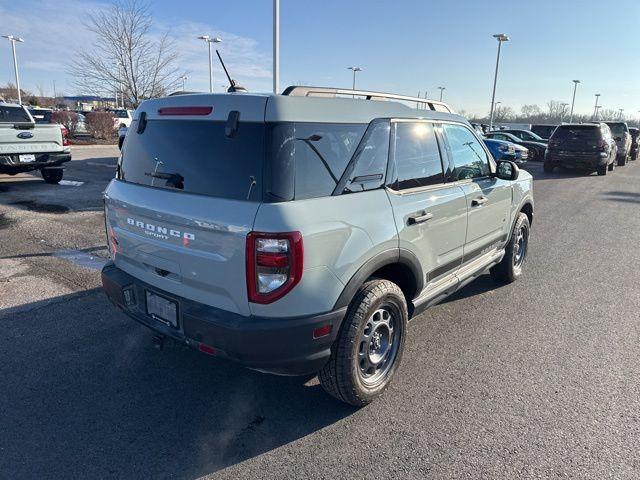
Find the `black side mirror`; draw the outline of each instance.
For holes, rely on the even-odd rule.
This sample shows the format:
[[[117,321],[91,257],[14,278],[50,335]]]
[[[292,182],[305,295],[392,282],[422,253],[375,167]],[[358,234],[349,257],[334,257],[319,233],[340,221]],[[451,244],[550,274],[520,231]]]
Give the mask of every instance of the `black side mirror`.
[[[520,170],[518,166],[514,162],[505,160],[501,160],[497,162],[496,177],[505,180],[514,181],[518,179]]]

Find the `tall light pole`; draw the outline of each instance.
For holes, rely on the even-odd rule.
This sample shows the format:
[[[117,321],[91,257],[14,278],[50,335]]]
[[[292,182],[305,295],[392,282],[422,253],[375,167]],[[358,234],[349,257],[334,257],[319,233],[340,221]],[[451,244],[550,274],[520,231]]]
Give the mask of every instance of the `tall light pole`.
[[[446,87],[440,86],[438,87],[437,87],[440,91],[440,101],[444,100],[443,99],[443,91],[446,90]]]
[[[509,41],[509,37],[505,34],[501,33],[502,34],[494,34],[493,37],[497,39],[498,43],[498,48],[496,64],[494,78],[492,98],[491,102],[490,117],[490,122],[489,129],[492,130],[493,126],[493,120],[495,104],[495,97],[497,80],[499,65],[501,49],[501,44],[504,42]]]
[[[561,107],[562,107],[560,114],[560,122],[562,125],[562,123],[566,109],[569,105],[569,103],[561,103]]]
[[[117,62],[118,80],[118,87],[117,91],[119,91],[123,109],[125,108],[124,95],[122,84],[121,69],[123,65],[120,61]],[[118,95],[116,95],[116,108],[119,108],[118,99]]]
[[[184,92],[185,90],[186,80],[189,78],[185,75],[184,74],[181,78],[182,82],[182,91]]]
[[[623,116],[624,109],[622,108],[621,108],[619,110],[619,118],[621,121],[624,117]]]
[[[364,70],[360,67],[354,66],[347,67],[347,68],[353,71],[352,89],[355,91],[356,87],[356,73],[361,71]]]
[[[279,91],[280,71],[279,73],[280,67],[280,0],[273,0],[273,93],[277,95]]]
[[[594,109],[594,119],[597,119],[597,112],[598,108],[599,98],[601,95],[602,94],[596,93],[595,96],[596,97]]]
[[[601,105],[597,105],[595,109],[595,111],[594,120],[596,121],[598,120],[599,112],[602,107]]]
[[[573,97],[572,101],[571,108],[569,123],[572,123],[573,119],[574,110],[576,94],[578,84],[582,82],[579,80],[573,80],[574,86]]]
[[[208,35],[203,35],[196,38],[207,42],[208,48],[208,54],[209,62],[208,60],[209,74],[209,81],[210,93],[213,93],[213,79],[212,64],[212,60],[211,43],[219,43],[223,40],[217,37],[213,37],[213,38]]]
[[[3,35],[2,37],[7,39],[11,42],[13,55],[14,67],[15,76],[18,99],[18,103],[21,104],[21,91],[20,86],[18,69],[15,44],[17,42],[21,43],[25,41],[22,38],[11,35]]]

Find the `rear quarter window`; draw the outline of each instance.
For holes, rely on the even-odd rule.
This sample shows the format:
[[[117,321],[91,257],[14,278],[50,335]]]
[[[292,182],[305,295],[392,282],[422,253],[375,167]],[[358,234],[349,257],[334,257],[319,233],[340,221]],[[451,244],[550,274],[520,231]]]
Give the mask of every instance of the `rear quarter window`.
[[[268,193],[273,200],[298,200],[328,196],[332,194],[350,161],[366,129],[366,124],[292,123],[273,123],[269,129],[269,142],[268,155],[270,164],[267,175]]]

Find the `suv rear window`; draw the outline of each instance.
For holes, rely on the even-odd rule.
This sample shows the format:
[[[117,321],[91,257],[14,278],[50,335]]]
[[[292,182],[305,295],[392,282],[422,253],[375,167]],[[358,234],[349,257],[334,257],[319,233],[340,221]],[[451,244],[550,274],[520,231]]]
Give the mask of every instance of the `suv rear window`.
[[[171,189],[223,198],[261,200],[265,126],[261,123],[241,123],[234,138],[225,137],[225,122],[216,122],[181,120],[149,120],[143,133],[137,134],[137,119],[132,125],[123,149],[119,170],[119,179],[146,186]]]
[[[0,105],[0,122],[14,123],[15,122],[27,122],[31,123],[32,121],[26,111],[22,107],[4,106]]]
[[[610,128],[613,135],[614,136],[620,136],[624,135],[624,133],[628,131],[628,126],[624,123],[607,123],[607,124]]]
[[[601,137],[600,128],[596,125],[573,125],[569,126],[558,126],[553,135],[553,140],[576,139],[592,139]]]

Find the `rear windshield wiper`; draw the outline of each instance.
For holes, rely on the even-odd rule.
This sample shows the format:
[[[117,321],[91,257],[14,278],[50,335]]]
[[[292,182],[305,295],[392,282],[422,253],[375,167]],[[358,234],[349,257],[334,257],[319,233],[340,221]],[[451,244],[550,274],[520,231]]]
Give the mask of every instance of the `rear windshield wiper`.
[[[184,189],[184,177],[178,173],[160,172],[155,171],[153,172],[145,172],[145,175],[154,178],[166,180],[166,186],[178,189]],[[153,187],[153,180],[152,185]]]
[[[331,169],[328,163],[320,152],[315,146],[312,142],[319,141],[323,137],[315,134],[307,138],[296,138],[306,144],[307,144],[320,160],[322,164],[336,185],[338,184],[339,180],[335,175]]]

